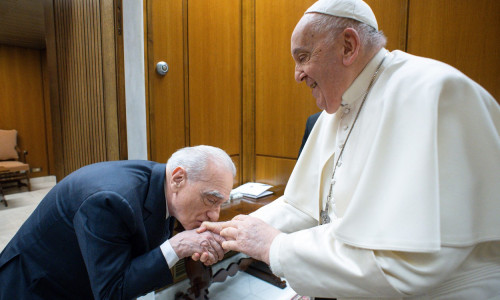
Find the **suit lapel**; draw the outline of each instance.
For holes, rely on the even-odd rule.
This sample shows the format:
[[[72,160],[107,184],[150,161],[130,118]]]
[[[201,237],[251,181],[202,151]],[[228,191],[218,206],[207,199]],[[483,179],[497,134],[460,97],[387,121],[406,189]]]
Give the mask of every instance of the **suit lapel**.
[[[148,239],[149,249],[152,249],[160,245],[166,238],[168,228],[170,221],[167,222],[166,217],[166,202],[164,190],[165,174],[165,164],[158,164],[154,166],[151,174],[150,183],[148,194],[144,203],[145,214],[144,215],[144,222],[146,233]]]

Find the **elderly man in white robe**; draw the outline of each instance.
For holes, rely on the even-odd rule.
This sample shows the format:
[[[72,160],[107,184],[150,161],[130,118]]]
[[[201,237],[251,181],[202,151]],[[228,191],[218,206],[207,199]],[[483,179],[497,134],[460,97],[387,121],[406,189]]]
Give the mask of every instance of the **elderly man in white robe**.
[[[388,52],[384,47],[386,41],[369,6],[361,0],[320,0],[309,8],[296,26],[291,39],[292,55],[296,64],[295,75],[297,82],[305,82],[310,88],[319,108],[324,110],[313,129],[297,163],[282,197],[249,216],[238,216],[226,223],[204,223],[200,229],[218,232],[228,240],[222,243],[223,249],[239,251],[269,264],[275,274],[285,278],[296,292],[302,295],[321,297],[356,297],[445,299],[486,299],[500,297],[500,108],[494,98],[479,85],[452,67],[434,60],[413,56],[400,51]]]

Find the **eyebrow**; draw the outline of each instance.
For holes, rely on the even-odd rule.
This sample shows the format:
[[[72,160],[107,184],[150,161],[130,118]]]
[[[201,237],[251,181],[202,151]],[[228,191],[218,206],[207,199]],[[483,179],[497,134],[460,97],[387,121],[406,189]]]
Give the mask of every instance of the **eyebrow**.
[[[292,52],[292,56],[294,56],[298,53],[301,52],[305,52],[305,49],[301,47],[297,48],[294,48]]]
[[[224,198],[223,194],[216,190],[209,190],[211,191],[206,191],[202,192],[202,196],[206,197],[207,196],[212,196],[217,198],[222,199],[224,200],[225,196]]]

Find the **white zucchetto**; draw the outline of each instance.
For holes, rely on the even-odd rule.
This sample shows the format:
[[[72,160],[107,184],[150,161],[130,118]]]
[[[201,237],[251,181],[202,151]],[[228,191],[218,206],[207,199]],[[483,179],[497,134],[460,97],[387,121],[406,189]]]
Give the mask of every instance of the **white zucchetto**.
[[[310,13],[318,13],[330,15],[338,17],[348,18],[353,19],[366,24],[378,30],[378,24],[375,16],[368,4],[361,0],[319,0],[306,10],[305,14]]]

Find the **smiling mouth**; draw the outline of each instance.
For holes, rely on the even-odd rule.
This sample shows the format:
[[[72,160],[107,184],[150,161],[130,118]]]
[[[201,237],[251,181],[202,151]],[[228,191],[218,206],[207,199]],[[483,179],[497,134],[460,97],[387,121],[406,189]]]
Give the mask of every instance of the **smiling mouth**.
[[[315,88],[317,85],[317,83],[315,82],[312,84],[311,84],[310,88]]]

